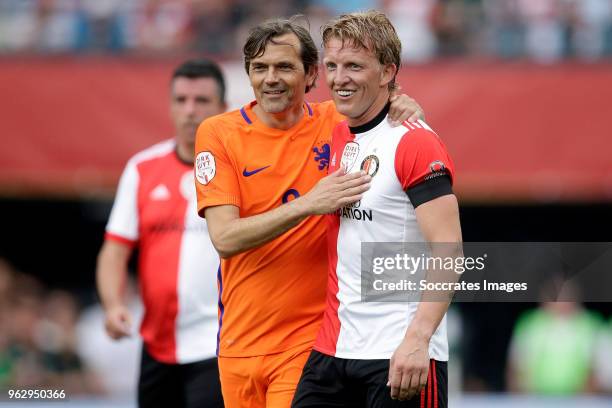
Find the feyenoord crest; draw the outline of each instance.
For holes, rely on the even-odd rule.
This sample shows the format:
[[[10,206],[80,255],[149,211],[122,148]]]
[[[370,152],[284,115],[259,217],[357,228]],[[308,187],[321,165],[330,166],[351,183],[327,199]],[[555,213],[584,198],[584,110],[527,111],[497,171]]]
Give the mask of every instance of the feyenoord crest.
[[[201,184],[206,185],[213,179],[216,173],[216,168],[215,161],[214,157],[211,152],[204,151],[198,154],[195,161],[195,173],[197,181]]]
[[[345,145],[342,155],[341,160],[341,167],[345,169],[346,172],[349,172],[355,163],[359,152],[359,144],[355,142],[350,142]]]
[[[375,176],[379,168],[379,160],[377,156],[373,155],[370,155],[365,158],[364,159],[361,163],[360,169],[364,171],[372,177]]]

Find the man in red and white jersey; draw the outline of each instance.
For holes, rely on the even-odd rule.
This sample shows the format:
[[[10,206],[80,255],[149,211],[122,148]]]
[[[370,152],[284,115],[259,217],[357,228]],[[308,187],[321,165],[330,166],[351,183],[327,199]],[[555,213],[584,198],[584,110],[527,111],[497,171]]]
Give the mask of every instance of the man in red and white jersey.
[[[105,240],[98,258],[97,279],[98,290],[105,310],[107,334],[115,339],[130,335],[132,321],[122,295],[128,271],[128,262],[134,248],[139,248],[138,274],[144,307],[144,316],[140,329],[144,345],[142,354],[138,396],[139,407],[223,407],[216,356],[217,312],[217,277],[219,258],[210,240],[205,220],[197,215],[193,173],[195,132],[202,120],[225,111],[225,83],[219,67],[208,59],[183,62],[172,74],[170,110],[176,133],[174,138],[157,144],[133,156],[128,162],[122,175],[106,231]]]
[[[386,119],[388,112],[388,97],[400,65],[401,45],[394,28],[384,14],[373,11],[344,15],[322,27],[326,78],[338,111],[348,118],[333,130],[329,172],[342,168],[349,172],[363,172],[371,177],[370,186],[359,202],[328,215],[329,274],[326,308],[322,325],[312,353],[304,369],[292,407],[349,407],[356,406],[379,407],[447,407],[447,372],[448,350],[445,315],[449,302],[364,302],[361,295],[361,242],[444,242],[459,243],[461,239],[457,200],[452,191],[453,164],[443,143],[425,122],[405,123],[402,127],[392,128]]]

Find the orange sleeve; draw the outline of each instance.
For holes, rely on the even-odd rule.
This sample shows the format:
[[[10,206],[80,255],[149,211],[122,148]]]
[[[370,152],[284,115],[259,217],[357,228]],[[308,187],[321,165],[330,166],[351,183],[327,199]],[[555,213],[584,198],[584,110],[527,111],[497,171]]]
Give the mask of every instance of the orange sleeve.
[[[232,205],[240,207],[241,203],[239,186],[235,167],[222,137],[224,133],[217,124],[210,120],[206,120],[199,126],[196,136],[194,169],[198,211],[199,215],[204,218],[204,208],[221,205]]]
[[[333,122],[337,124],[346,119],[346,117],[338,112],[333,101],[334,100],[329,100],[322,102],[318,105],[324,113],[330,117]]]

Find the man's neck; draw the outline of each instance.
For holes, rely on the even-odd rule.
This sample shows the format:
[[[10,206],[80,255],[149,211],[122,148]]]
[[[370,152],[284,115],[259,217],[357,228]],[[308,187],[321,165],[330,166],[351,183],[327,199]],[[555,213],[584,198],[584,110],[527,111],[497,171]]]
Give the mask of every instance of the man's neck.
[[[367,132],[374,128],[384,121],[389,111],[390,107],[390,102],[388,102],[383,108],[374,118],[367,122],[363,124],[356,126],[350,126],[349,124],[349,129],[351,133],[355,135]]]
[[[190,146],[183,144],[177,143],[176,146],[176,153],[179,160],[186,164],[193,164],[194,162],[194,151],[195,147],[194,146]]]
[[[389,92],[381,92],[376,98],[374,102],[370,106],[362,115],[357,118],[347,118],[347,122],[350,127],[358,127],[365,124],[369,122],[377,116],[384,108],[388,102],[390,97]]]
[[[271,113],[265,112],[259,104],[256,104],[253,108],[253,112],[257,115],[258,119],[264,123],[268,127],[276,129],[285,130],[289,129],[299,123],[304,114],[302,104],[279,113]]]

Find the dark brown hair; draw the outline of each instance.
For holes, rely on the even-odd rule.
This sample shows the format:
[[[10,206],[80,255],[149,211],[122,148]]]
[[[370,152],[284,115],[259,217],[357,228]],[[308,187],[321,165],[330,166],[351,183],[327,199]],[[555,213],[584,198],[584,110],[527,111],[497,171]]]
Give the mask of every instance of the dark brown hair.
[[[174,70],[171,81],[179,77],[185,77],[190,79],[207,78],[212,78],[217,83],[220,102],[225,103],[226,86],[222,72],[218,64],[208,59],[198,59],[196,60],[187,60],[177,67]]]
[[[268,43],[276,43],[274,38],[287,34],[293,33],[298,38],[300,45],[300,56],[304,69],[307,74],[312,66],[316,70],[318,63],[318,51],[308,30],[295,21],[303,16],[296,15],[286,19],[277,19],[269,20],[252,28],[243,48],[244,61],[246,72],[249,73],[250,64],[253,59],[259,57],[264,54],[266,47]],[[306,85],[306,93],[310,90],[311,86]]]

